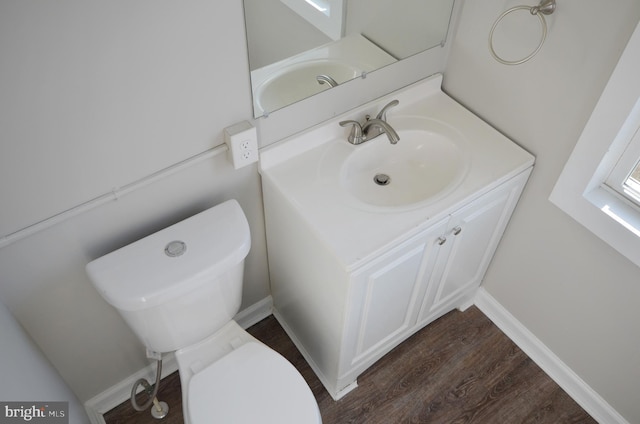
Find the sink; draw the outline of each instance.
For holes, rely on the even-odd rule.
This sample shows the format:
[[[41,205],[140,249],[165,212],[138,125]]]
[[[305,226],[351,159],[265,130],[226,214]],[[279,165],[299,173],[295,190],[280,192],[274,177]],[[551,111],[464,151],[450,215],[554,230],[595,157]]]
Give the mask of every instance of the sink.
[[[265,206],[273,216],[281,216],[289,226],[283,237],[308,231],[321,240],[330,255],[340,259],[345,269],[354,269],[374,258],[402,234],[414,235],[426,227],[448,219],[451,212],[515,177],[533,165],[533,157],[441,91],[442,76],[436,75],[400,91],[261,149],[259,169],[261,173]],[[363,121],[366,115],[375,116],[391,100],[399,100],[399,105],[388,112],[387,121],[399,133],[400,141],[392,146],[384,134],[359,145],[353,145],[346,141],[351,129],[338,125],[343,120]],[[307,256],[303,262],[291,262],[308,273],[315,265],[317,257]],[[387,185],[379,185],[384,179],[373,180],[380,173],[391,177]],[[318,296],[323,296],[323,288],[318,287]]]
[[[401,140],[394,146],[382,135],[361,145],[356,146],[343,163],[340,174],[340,186],[357,200],[371,206],[386,208],[408,208],[421,206],[436,201],[454,190],[462,182],[470,167],[470,158],[464,136],[455,129],[440,121],[421,117],[392,117],[388,121],[396,130]]]
[[[329,59],[321,59],[298,63],[282,69],[262,83],[255,92],[257,106],[263,111],[273,111],[292,103],[330,88],[328,84],[320,84],[315,78],[320,75],[328,75],[339,84],[352,79],[360,75],[362,71],[350,64],[340,61]]]

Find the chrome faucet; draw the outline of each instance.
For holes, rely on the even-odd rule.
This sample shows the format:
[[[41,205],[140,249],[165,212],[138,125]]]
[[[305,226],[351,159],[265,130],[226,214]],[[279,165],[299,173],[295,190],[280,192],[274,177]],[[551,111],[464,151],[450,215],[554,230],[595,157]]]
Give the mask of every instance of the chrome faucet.
[[[331,77],[328,75],[323,74],[316,76],[316,79],[319,84],[328,84],[330,88],[336,87],[338,85],[337,81],[336,81]]]
[[[384,133],[388,136],[387,137],[391,144],[395,144],[400,140],[399,136],[395,130],[385,121],[381,119],[373,118],[375,119],[368,119],[362,127],[362,133],[366,136],[367,140],[372,139]]]
[[[342,121],[338,124],[344,127],[350,125],[353,127],[347,140],[352,144],[356,145],[372,139],[384,133],[387,137],[391,144],[396,144],[400,138],[397,133],[386,120],[386,114],[389,108],[399,105],[399,100],[393,100],[393,101],[384,106],[375,118],[371,119],[368,114],[365,118],[365,122],[361,125],[358,121],[352,120]]]

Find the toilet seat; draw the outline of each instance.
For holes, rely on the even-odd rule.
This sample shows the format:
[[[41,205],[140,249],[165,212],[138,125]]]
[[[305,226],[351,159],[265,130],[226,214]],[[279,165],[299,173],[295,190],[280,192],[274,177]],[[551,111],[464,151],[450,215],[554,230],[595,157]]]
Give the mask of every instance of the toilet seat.
[[[284,424],[320,424],[321,420],[317,404],[311,390],[296,369],[283,357],[269,348],[256,342],[247,342],[194,375],[189,382],[188,412],[191,423],[195,424],[222,423],[245,424],[265,423]]]

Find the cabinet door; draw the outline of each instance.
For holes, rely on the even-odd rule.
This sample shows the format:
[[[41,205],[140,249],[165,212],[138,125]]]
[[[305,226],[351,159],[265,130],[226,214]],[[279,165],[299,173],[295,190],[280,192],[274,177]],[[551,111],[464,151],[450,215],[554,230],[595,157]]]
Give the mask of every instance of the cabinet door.
[[[462,300],[470,300],[480,284],[504,231],[528,176],[526,172],[480,198],[453,214],[446,235],[446,243],[449,243],[449,253],[445,262],[439,264],[439,282],[430,286],[418,318],[419,324],[431,321],[441,314],[459,306]]]
[[[438,239],[445,233],[448,219],[444,219],[418,235],[408,240],[354,274],[352,278],[349,304],[350,308],[345,339],[346,349],[346,368],[371,362],[379,358],[413,331],[419,307],[426,291],[423,281],[427,281],[438,255],[439,249]]]

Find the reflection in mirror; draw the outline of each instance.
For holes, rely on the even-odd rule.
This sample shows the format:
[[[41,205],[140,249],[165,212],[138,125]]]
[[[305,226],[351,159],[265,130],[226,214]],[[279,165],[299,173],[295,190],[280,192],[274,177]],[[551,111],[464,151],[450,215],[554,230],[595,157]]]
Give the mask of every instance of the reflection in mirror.
[[[322,91],[339,89],[340,84],[444,43],[450,21],[454,0],[244,0],[244,4],[255,118],[260,117]]]

